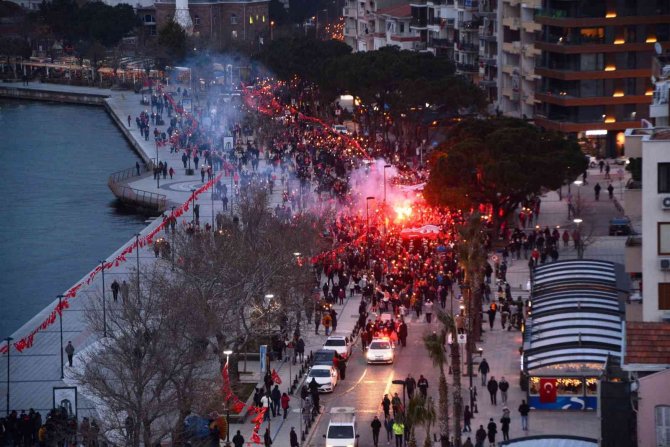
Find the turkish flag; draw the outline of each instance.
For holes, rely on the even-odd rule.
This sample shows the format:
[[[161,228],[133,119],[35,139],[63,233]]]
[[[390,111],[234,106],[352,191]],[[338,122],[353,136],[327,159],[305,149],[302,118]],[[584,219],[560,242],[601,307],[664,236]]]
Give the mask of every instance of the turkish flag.
[[[273,369],[271,375],[271,377],[274,383],[279,384],[283,383],[280,377],[277,372]]]
[[[557,392],[556,387],[557,383],[557,379],[553,378],[540,378],[540,393],[539,391],[540,398],[540,403],[556,403]]]

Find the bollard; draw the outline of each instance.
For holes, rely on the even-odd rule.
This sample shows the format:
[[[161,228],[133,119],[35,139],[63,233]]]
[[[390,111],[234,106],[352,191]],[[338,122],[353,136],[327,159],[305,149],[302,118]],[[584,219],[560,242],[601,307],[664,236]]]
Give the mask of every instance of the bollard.
[[[307,430],[303,431],[301,436],[301,440],[303,443],[306,439],[306,431]]]

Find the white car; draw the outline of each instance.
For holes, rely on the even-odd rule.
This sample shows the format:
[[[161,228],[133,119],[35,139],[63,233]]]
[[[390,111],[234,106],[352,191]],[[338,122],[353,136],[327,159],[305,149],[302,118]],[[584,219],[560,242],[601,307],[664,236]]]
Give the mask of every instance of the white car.
[[[392,364],[394,361],[394,350],[391,341],[386,338],[374,338],[370,343],[367,350],[367,363],[385,363]]]
[[[306,379],[306,383],[309,384],[314,379],[319,386],[319,392],[332,392],[336,386],[338,381],[338,371],[334,366],[326,365],[313,365],[309,372]]]
[[[333,130],[337,133],[341,134],[346,135],[348,134],[348,130],[347,126],[343,125],[333,125]]]
[[[336,351],[338,354],[346,360],[350,357],[352,350],[352,345],[347,337],[343,336],[330,336],[326,341],[322,349],[327,349]]]

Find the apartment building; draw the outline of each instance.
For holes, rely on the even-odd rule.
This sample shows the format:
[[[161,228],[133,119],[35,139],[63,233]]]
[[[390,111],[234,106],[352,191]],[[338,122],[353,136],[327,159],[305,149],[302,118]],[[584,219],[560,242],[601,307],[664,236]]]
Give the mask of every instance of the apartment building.
[[[534,117],[536,100],[535,93],[540,76],[535,72],[535,61],[541,53],[535,45],[535,41],[539,39],[542,27],[534,20],[542,5],[542,0],[501,0],[498,13],[500,17],[498,39],[500,43],[499,53],[500,63],[498,67],[498,107],[500,112],[507,116],[529,119]]]
[[[417,49],[413,43],[419,39],[410,39],[414,35],[409,26],[412,17],[406,15],[409,5],[407,0],[346,0],[343,7],[344,29],[344,41],[355,51],[372,51],[386,45],[397,45],[407,49]],[[395,23],[395,25],[389,25],[390,29],[386,28],[387,18],[390,23]],[[404,8],[395,8],[404,5]]]
[[[535,98],[536,102],[535,123],[545,128],[558,130],[584,138],[586,148],[596,155],[613,157],[622,154],[625,128],[640,127],[641,119],[648,118],[653,91],[650,81],[650,66],[655,42],[666,46],[670,37],[670,0],[596,0],[589,2],[577,0],[544,0],[542,9],[537,12],[534,20],[543,27],[534,47],[542,52],[534,73],[542,77],[536,86]]]

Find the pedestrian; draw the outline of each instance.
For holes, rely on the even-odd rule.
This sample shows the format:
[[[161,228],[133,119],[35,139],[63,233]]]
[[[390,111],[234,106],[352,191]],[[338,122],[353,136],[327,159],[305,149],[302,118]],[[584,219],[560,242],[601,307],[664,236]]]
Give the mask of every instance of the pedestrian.
[[[126,304],[129,297],[129,287],[128,283],[124,280],[123,279],[120,289],[123,303]]]
[[[69,340],[67,345],[64,349],[67,355],[69,366],[72,367],[73,365],[73,357],[75,350],[74,346],[73,346],[71,340],[70,342]]]
[[[300,361],[301,363],[304,362],[305,343],[301,336],[299,337],[295,347],[296,359]]]
[[[497,307],[495,303],[491,303],[491,304],[488,311],[487,311],[490,328],[492,331],[494,324],[495,318],[497,311]]]
[[[479,428],[475,434],[475,441],[476,439],[475,447],[483,447],[485,441],[487,437],[487,433],[483,426],[482,424]]]
[[[281,407],[283,411],[283,419],[286,419],[288,414],[290,398],[286,392],[284,392],[281,397],[280,401]]]
[[[429,386],[427,379],[422,375],[420,375],[420,377],[417,383],[417,385],[420,391],[420,393],[424,399],[427,397],[427,390]]]
[[[462,447],[474,447],[470,437],[467,437],[466,441],[464,442]]]
[[[491,377],[487,384],[487,390],[488,390],[490,394],[491,404],[496,405],[497,405],[497,400],[498,382],[496,381],[494,376],[491,376]]]
[[[322,317],[320,312],[315,312],[314,314],[315,334],[318,335],[319,333],[319,326],[321,322]]]
[[[392,428],[395,436],[395,446],[398,447],[403,447],[403,437],[405,429],[404,424],[401,420],[396,420],[393,424]]]
[[[263,394],[260,400],[260,405],[262,409],[263,407],[264,412],[264,416],[263,420],[270,420],[270,412],[272,407],[270,398],[267,394]]]
[[[323,317],[321,321],[321,323],[324,327],[326,336],[330,335],[330,330],[332,322],[333,321],[331,316],[330,313],[326,312]]]
[[[382,403],[384,414],[386,420],[389,419],[390,415],[391,402],[388,396],[388,394],[385,394]]]
[[[173,176],[175,172],[173,168],[174,167],[170,167],[168,172],[171,180],[172,178],[173,180]]]
[[[607,162],[605,166],[605,179],[611,179],[610,174],[611,168],[609,164],[609,162]]]
[[[280,413],[281,401],[281,396],[282,396],[280,391],[278,385],[275,385],[271,393],[272,407],[272,413],[273,417],[278,416]]]
[[[387,444],[389,444],[393,437],[393,428],[394,420],[391,418],[386,418],[384,424],[387,435]]]
[[[507,393],[509,388],[509,384],[503,376],[499,382],[498,383],[498,388],[501,392],[501,396],[502,404],[506,404],[507,402]]]
[[[595,187],[594,185],[595,199],[597,201],[599,201],[599,197],[601,189],[601,187],[599,183],[596,183]]]
[[[362,351],[365,351],[367,348],[367,332],[364,325],[363,327],[362,325],[362,329],[360,333],[361,347]]]
[[[510,416],[509,415],[509,408],[508,410],[506,406],[503,410],[503,415],[501,419],[500,418],[501,427],[501,431],[503,435],[503,441],[508,441],[509,439],[509,431],[511,420]]]
[[[609,195],[609,199],[612,200],[613,198],[614,187],[613,186],[610,182],[607,188],[608,194]]]
[[[404,409],[400,398],[398,395],[398,393],[394,393],[394,395],[391,400],[391,404],[393,411],[394,418],[396,418],[404,412]]]
[[[470,409],[468,404],[467,406],[466,404],[464,411],[463,419],[464,421],[464,425],[463,432],[472,432],[471,427],[471,420],[473,416],[473,414]]]
[[[424,303],[424,308],[423,310],[426,316],[426,322],[430,324],[432,320],[432,316],[434,304],[431,300],[427,300],[425,304]]]
[[[520,413],[521,419],[522,430],[527,431],[529,430],[529,416],[530,408],[528,404],[527,404],[525,400],[522,400],[522,402],[518,409],[519,413]]]
[[[264,445],[265,447],[269,447],[273,444],[271,435],[269,427],[268,429],[267,427],[264,436]]]
[[[138,177],[140,174],[140,166],[139,162],[136,161],[135,165],[136,169],[136,173]]]
[[[290,447],[299,447],[299,443],[297,434],[295,431],[295,427],[291,427],[290,436]]]
[[[120,288],[120,286],[117,280],[115,279],[112,283],[110,287],[112,291],[113,297],[113,301],[116,302],[117,302],[118,295]]]
[[[343,359],[339,359],[338,366],[339,379],[341,380],[345,380],[346,378],[346,361]]]
[[[414,392],[416,388],[417,384],[415,379],[410,375],[412,374],[408,374],[407,379],[406,377],[405,383],[407,394],[411,400],[414,395]]]
[[[245,440],[241,433],[238,429],[236,434],[232,439],[232,441],[234,445],[234,447],[243,447]]]
[[[493,418],[490,418],[490,420],[487,426],[487,435],[490,446],[491,447],[495,447],[496,445],[495,440],[497,432],[497,425],[493,420]]]
[[[487,382],[487,374],[489,373],[490,369],[489,365],[486,359],[483,359],[480,364],[478,368],[478,371],[481,375],[481,384],[482,386],[486,386]]]
[[[403,319],[400,324],[398,330],[398,336],[400,343],[402,347],[406,347],[408,332],[407,324],[406,324]]]
[[[127,116],[128,128],[132,127],[131,126],[131,115],[129,115]]]
[[[380,430],[382,425],[377,415],[375,415],[371,425],[372,430],[374,447],[378,447],[379,437]]]

